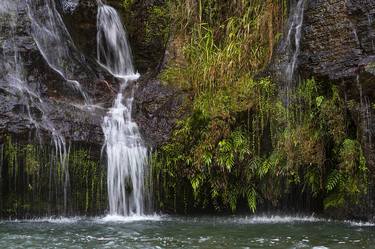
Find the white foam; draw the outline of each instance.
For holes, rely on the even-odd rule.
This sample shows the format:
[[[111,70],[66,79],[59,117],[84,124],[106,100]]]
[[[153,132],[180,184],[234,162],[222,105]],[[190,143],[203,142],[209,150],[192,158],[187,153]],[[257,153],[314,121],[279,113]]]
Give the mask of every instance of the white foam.
[[[22,222],[41,223],[47,223],[64,224],[71,224],[76,223],[84,218],[78,217],[56,217],[46,217],[44,218],[29,219],[21,220],[15,220],[15,222]]]
[[[242,218],[235,220],[239,223],[248,224],[268,224],[287,223],[308,223],[317,222],[328,221],[323,219],[314,217],[315,216],[251,216],[253,217],[248,217]]]
[[[365,227],[370,227],[375,226],[375,223],[367,222],[363,222],[353,221],[347,220],[343,222],[352,226]]]
[[[130,216],[112,215],[107,215],[106,217],[100,218],[95,219],[95,222],[102,223],[112,222],[119,223],[129,223],[143,221],[158,221],[162,220],[162,217],[158,215],[136,215]]]

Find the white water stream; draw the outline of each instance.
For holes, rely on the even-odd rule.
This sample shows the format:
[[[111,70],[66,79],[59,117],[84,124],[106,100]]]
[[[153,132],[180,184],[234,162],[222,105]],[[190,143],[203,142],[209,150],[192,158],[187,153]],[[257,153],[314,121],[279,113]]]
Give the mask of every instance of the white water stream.
[[[147,149],[144,145],[137,125],[131,118],[133,98],[133,90],[130,82],[138,79],[139,75],[135,71],[133,66],[130,47],[127,40],[126,32],[118,15],[115,9],[99,2],[97,18],[97,50],[99,63],[120,80],[121,84],[113,106],[109,111],[104,119],[102,126],[105,137],[105,148],[107,153],[108,169],[107,178],[109,205],[109,215],[114,216],[139,216],[144,214],[145,194],[145,185],[144,180],[147,174]]]
[[[84,99],[86,104],[90,104],[90,100],[88,96],[82,88],[79,82],[73,79],[74,66],[72,50],[77,50],[71,37],[59,13],[56,9],[55,2],[52,0],[28,0],[28,13],[31,20],[32,34],[35,41],[42,55],[50,67],[63,77],[70,86],[81,94]]]
[[[289,83],[293,81],[295,74],[295,69],[296,71],[298,57],[300,53],[300,43],[302,35],[302,28],[304,16],[304,12],[305,0],[299,0],[290,18],[289,23],[289,27],[287,35],[282,46],[282,51],[288,53],[289,57],[287,62],[285,66],[285,73],[286,79]]]
[[[5,77],[6,85],[4,89],[11,95],[19,97],[19,102],[23,105],[29,121],[36,129],[37,136],[41,143],[41,138],[39,134],[40,129],[47,131],[51,134],[52,142],[55,149],[55,159],[59,162],[63,172],[61,175],[61,181],[63,189],[63,195],[64,213],[66,212],[67,204],[69,180],[68,159],[68,150],[64,136],[56,129],[54,124],[50,119],[46,113],[48,113],[50,106],[43,101],[40,94],[37,89],[32,88],[27,80],[27,76],[23,66],[23,61],[20,55],[16,37],[17,21],[18,14],[17,9],[21,1],[10,0],[6,0],[0,4],[0,17],[3,15],[7,15],[10,29],[9,40],[7,41],[12,43],[12,47],[13,59],[7,61],[8,68],[5,69],[6,73]],[[43,46],[37,46],[49,64],[53,69],[53,65],[48,62],[49,58],[53,58],[55,60],[59,60],[60,50],[56,44],[62,44],[61,40],[49,41],[42,34]],[[43,48],[48,48],[51,45],[56,53],[52,53],[47,56]],[[31,109],[37,110],[38,113],[36,118]],[[45,17],[49,19],[52,12],[47,12]],[[45,4],[50,4],[54,7],[53,2],[45,2]],[[37,25],[35,20],[31,19],[33,25]],[[40,29],[46,29],[45,27],[39,26]],[[38,38],[34,37],[37,44],[38,42]],[[5,53],[2,57],[6,58]],[[6,42],[2,45],[5,46]],[[54,66],[57,67],[58,63]]]

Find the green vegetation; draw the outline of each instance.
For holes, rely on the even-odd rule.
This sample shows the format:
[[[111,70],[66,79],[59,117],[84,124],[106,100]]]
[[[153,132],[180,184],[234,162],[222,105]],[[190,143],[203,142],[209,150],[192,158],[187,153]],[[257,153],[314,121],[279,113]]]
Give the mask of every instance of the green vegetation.
[[[65,177],[63,168],[55,154],[55,149],[51,146],[45,144],[41,145],[32,141],[27,143],[18,140],[10,135],[5,135],[3,144],[0,148],[0,195],[2,202],[0,202],[0,216],[23,216],[30,213],[34,215],[44,215],[58,213],[63,213],[64,209],[63,197],[64,195],[64,181]],[[68,213],[71,208],[90,214],[94,214],[105,209],[107,205],[106,196],[106,178],[105,169],[103,169],[97,159],[93,158],[89,148],[84,146],[71,146],[68,161],[69,172],[68,199]]]
[[[239,204],[246,201],[250,210],[255,212],[260,203],[271,203],[276,206],[281,198],[297,187],[299,191],[323,200],[325,208],[339,207],[359,200],[366,191],[367,169],[361,146],[352,132],[345,104],[337,88],[311,79],[300,83],[294,90],[289,92],[288,103],[276,83],[270,79],[255,77],[270,62],[274,48],[280,38],[287,7],[285,1],[239,1],[201,0],[197,2],[178,0],[169,3],[170,14],[176,29],[172,43],[177,55],[163,72],[161,77],[164,82],[177,86],[191,94],[191,101],[185,104],[190,113],[176,125],[171,141],[153,154],[153,171],[157,180],[156,198],[161,208],[177,210],[181,199],[186,212],[190,204],[198,208],[214,207],[217,211],[228,209],[235,212]],[[189,194],[194,199],[189,201]]]

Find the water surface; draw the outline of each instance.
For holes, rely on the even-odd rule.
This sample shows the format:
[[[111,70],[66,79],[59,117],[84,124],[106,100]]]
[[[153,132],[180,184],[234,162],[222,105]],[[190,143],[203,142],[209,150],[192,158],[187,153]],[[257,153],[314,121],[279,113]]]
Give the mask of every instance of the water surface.
[[[102,218],[68,218],[11,221],[0,221],[0,248],[208,248],[312,248],[316,249],[335,248],[375,248],[375,225],[370,223],[339,222],[307,217],[241,217],[237,216],[219,217],[195,217],[159,216],[124,218],[113,216]]]

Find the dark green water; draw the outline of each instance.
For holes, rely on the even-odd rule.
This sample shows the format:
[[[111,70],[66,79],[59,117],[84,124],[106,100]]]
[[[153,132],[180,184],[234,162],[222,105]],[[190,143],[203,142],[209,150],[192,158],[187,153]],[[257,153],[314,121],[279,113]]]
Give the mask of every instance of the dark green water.
[[[158,217],[154,216],[147,219],[139,218],[118,220],[98,218],[92,219],[79,218],[69,219],[51,219],[12,221],[0,221],[0,248],[208,248],[312,248],[316,249],[335,248],[375,248],[375,225],[366,223],[338,222],[309,218],[287,217],[241,217],[237,216],[217,217],[178,217],[168,216]]]

